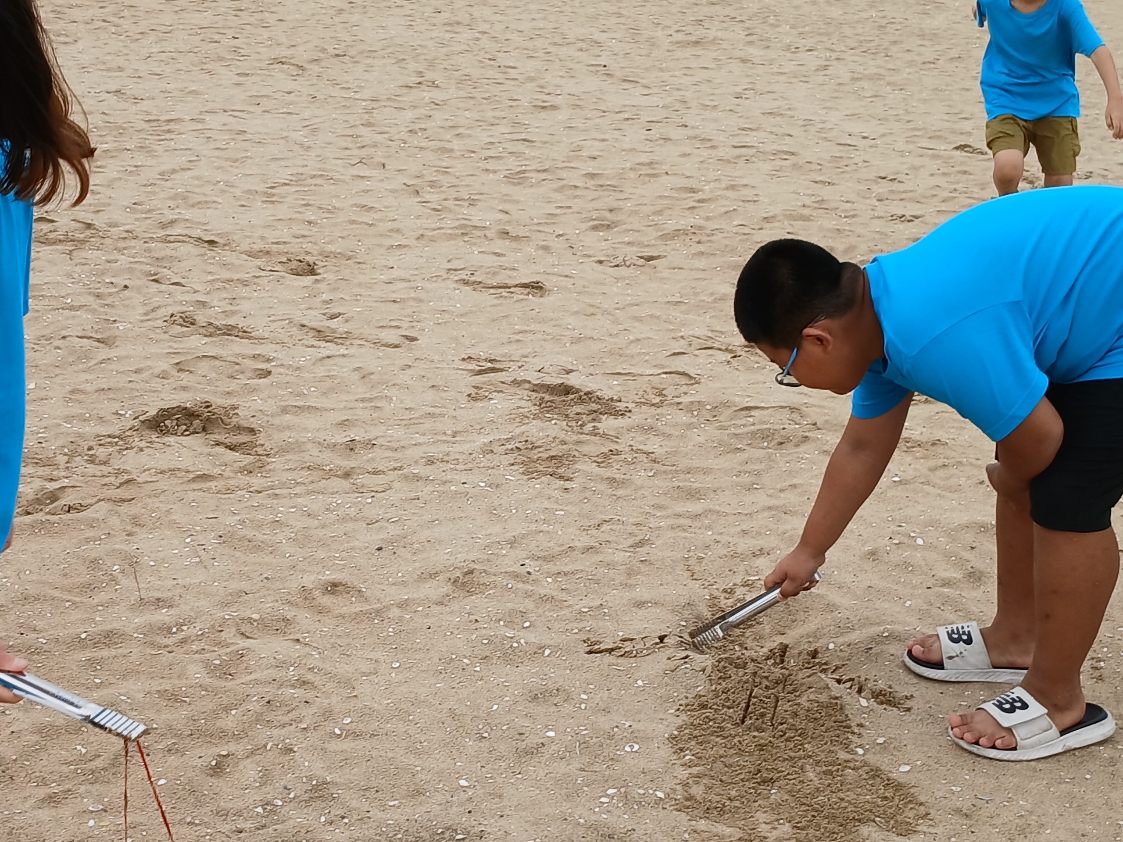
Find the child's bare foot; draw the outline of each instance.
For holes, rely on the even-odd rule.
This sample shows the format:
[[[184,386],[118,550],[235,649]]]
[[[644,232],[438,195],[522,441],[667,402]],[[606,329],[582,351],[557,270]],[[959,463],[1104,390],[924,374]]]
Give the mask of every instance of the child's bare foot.
[[[1003,727],[985,710],[975,710],[965,714],[952,714],[947,719],[955,738],[986,748],[1009,750],[1017,748],[1017,741],[1010,730]],[[1046,709],[1050,718],[1059,731],[1063,731],[1079,722],[1085,714],[1085,703],[1083,693],[1078,689],[1076,697],[1070,693],[1050,694],[1026,688]]]
[[[1032,633],[1026,636],[1017,636],[1003,633],[1001,629],[991,626],[980,630],[991,662],[995,667],[1009,669],[1027,669],[1032,661],[1033,651]],[[910,640],[907,648],[914,658],[925,663],[936,665],[942,664],[942,649],[939,636],[934,633]]]

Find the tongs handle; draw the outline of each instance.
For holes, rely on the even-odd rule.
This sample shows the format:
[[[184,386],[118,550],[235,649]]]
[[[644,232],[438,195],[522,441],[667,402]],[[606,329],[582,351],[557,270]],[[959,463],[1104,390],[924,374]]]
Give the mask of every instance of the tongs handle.
[[[712,625],[720,624],[724,629],[734,628],[775,605],[780,601],[780,591],[782,586],[777,586],[761,594],[747,603],[726,613],[718,621],[713,621]],[[816,570],[813,578],[816,583],[822,579],[821,574]]]
[[[30,700],[72,717],[80,719],[86,718],[98,711],[100,707],[47,681],[25,672],[19,673],[0,671],[0,684],[23,698]]]

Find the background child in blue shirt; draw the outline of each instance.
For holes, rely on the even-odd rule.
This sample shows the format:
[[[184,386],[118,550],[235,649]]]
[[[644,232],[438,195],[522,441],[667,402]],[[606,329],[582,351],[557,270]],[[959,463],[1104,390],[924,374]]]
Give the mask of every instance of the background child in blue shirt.
[[[52,63],[52,52],[33,0],[1,0],[0,5],[0,77],[5,85],[0,100],[0,553],[10,546],[21,462],[25,419],[25,383],[23,318],[27,311],[33,213],[32,202],[48,203],[64,189],[64,165],[72,169],[80,181],[75,205],[85,199],[89,185],[88,159],[95,153],[84,130],[69,117],[72,96],[61,74]],[[6,652],[0,642],[0,670],[21,671],[27,662]],[[0,689],[0,702],[16,702],[20,700],[8,690]]]
[[[1104,84],[1107,94],[1106,124],[1116,139],[1123,139],[1123,98],[1113,57],[1088,19],[1080,0],[977,0],[975,9],[978,25],[989,27],[990,39],[983,58],[980,82],[987,114],[986,141],[994,156],[993,180],[1000,195],[1016,192],[1023,173],[1025,156],[1031,144],[1035,147],[1047,186],[1071,186],[1080,149],[1077,122],[1081,106],[1075,80],[1075,54],[1089,55]]]

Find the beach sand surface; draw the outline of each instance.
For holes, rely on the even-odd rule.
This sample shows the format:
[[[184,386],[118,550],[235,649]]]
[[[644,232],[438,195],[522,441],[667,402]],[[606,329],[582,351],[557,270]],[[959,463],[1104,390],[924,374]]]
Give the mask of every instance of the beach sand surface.
[[[820,241],[853,262],[905,246],[951,215],[993,195],[977,75],[985,39],[963,2],[498,2],[228,0],[220,3],[44,1],[43,16],[99,146],[92,193],[80,208],[43,208],[37,217],[28,341],[30,395],[25,469],[13,548],[0,563],[1,635],[41,676],[148,723],[146,749],[177,839],[580,842],[1120,839],[1120,739],[1047,761],[1009,766],[969,756],[947,741],[945,716],[991,698],[1000,687],[923,683],[899,663],[906,639],[943,623],[992,617],[994,504],[983,471],[993,446],[949,408],[919,400],[886,477],[827,560],[821,586],[754,621],[703,656],[684,645],[689,628],[750,597],[797,536],[849,411],[847,398],[775,386],[773,365],[741,342],[730,313],[741,263],[765,240],[790,234]],[[0,712],[5,839],[122,839],[121,743],[26,703]],[[1078,60],[1085,110],[1079,181],[1121,183],[1123,151],[1102,126],[1104,92],[1088,60]],[[1123,610],[1115,599],[1084,671],[1089,698],[1123,715]],[[129,835],[162,839],[160,819],[133,764]],[[1084,3],[1107,42],[1123,55],[1123,8],[1107,0]]]

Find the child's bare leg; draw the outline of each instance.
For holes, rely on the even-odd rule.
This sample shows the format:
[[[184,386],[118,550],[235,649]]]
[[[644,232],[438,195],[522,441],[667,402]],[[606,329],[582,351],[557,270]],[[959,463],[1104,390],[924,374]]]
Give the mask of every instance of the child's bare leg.
[[[1073,182],[1073,175],[1044,175],[1044,186],[1047,187],[1072,186]]]
[[[1036,600],[1035,656],[1021,685],[1045,707],[1057,728],[1062,730],[1077,723],[1083,717],[1085,701],[1080,680],[1081,667],[1097,635],[1118,575],[1119,553],[1115,534],[1111,529],[1090,533],[1061,532],[1034,526],[1034,557]],[[950,715],[949,722],[956,737],[983,747],[1007,749],[1016,747],[1016,741],[1008,730],[1000,727],[988,713],[977,710],[971,713]]]
[[[1002,668],[1027,668],[1032,660],[1035,625],[1034,566],[1034,528],[1027,501],[1020,504],[1000,496],[996,503],[997,599],[997,609],[992,625],[981,630],[992,665]],[[941,663],[942,657],[940,639],[935,633],[910,640],[909,649],[918,660],[936,664]]]
[[[1017,192],[1024,169],[1024,156],[1020,150],[1014,149],[1006,149],[995,152],[994,163],[993,180],[999,195],[1005,195]]]

